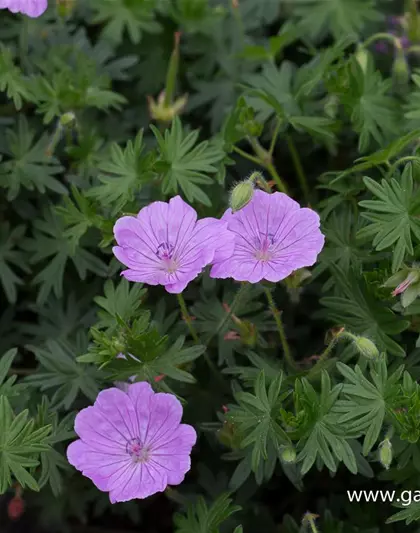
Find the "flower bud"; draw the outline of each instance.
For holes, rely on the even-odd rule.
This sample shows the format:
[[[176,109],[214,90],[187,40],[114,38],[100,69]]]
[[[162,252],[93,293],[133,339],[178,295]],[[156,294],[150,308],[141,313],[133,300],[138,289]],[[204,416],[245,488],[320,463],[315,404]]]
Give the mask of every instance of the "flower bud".
[[[369,58],[369,54],[368,52],[363,46],[359,45],[357,50],[355,54],[355,57],[359,65],[364,73],[365,73],[368,65]]]
[[[62,126],[66,126],[75,121],[75,114],[72,112],[66,112],[68,113],[64,113],[60,118],[60,125]]]
[[[318,533],[318,529],[316,525],[316,519],[319,518],[319,515],[312,513],[308,511],[309,512],[306,512],[302,519],[302,524],[304,528],[309,528],[311,532],[312,533]]]
[[[284,463],[288,464],[292,464],[296,462],[296,456],[297,458],[296,452],[294,447],[290,445],[290,446],[285,447],[281,452],[281,459]]]
[[[393,457],[392,446],[391,442],[389,438],[387,438],[380,444],[379,451],[379,460],[383,467],[388,470],[392,462]]]
[[[70,16],[75,8],[76,0],[56,0],[57,8],[58,15],[63,18]]]
[[[232,212],[237,212],[248,204],[251,200],[253,196],[255,187],[254,180],[252,176],[246,180],[239,183],[234,187],[231,193],[230,204],[231,209],[232,207]]]
[[[355,335],[354,343],[357,349],[362,355],[368,359],[373,360],[379,358],[379,351],[375,344],[369,339],[365,337],[356,337]]]
[[[401,295],[401,306],[406,307],[412,303],[420,294],[420,272],[418,264],[414,264],[411,268],[405,267],[400,271],[395,274],[384,283],[383,287],[395,287],[392,293],[392,296],[396,296]]]
[[[8,516],[10,520],[17,520],[21,517],[24,512],[25,508],[25,503],[21,496],[17,495],[16,495],[9,501],[7,509]]]
[[[396,49],[395,58],[392,67],[392,80],[396,87],[401,88],[406,87],[409,82],[410,76],[410,72],[409,68],[402,45],[401,45]]]
[[[172,121],[175,117],[179,115],[184,108],[187,102],[187,96],[185,95],[177,99],[172,103],[168,105],[166,102],[165,91],[162,91],[159,96],[157,102],[151,97],[148,97],[148,102],[149,110],[151,118],[159,122],[167,123]]]

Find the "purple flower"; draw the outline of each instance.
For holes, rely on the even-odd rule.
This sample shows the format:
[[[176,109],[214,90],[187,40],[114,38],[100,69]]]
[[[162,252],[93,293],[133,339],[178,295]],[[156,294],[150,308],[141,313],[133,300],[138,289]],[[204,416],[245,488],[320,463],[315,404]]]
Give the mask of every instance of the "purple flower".
[[[271,194],[257,190],[250,203],[238,212],[232,213],[230,209],[226,212],[222,219],[228,221],[228,229],[235,234],[235,242],[233,254],[229,259],[215,260],[210,275],[214,278],[233,278],[238,281],[248,281],[255,284],[263,279],[273,282],[279,281],[287,277],[294,271],[300,268],[313,265],[324,244],[324,237],[319,229],[320,223],[319,216],[312,210],[308,208],[300,208],[299,204],[283,193],[276,192]]]
[[[113,251],[118,260],[129,268],[121,273],[129,281],[142,282],[152,285],[163,285],[169,293],[181,293],[189,282],[198,276],[205,266],[211,263],[215,257],[220,260],[231,256],[234,237],[227,229],[227,223],[213,218],[207,218],[197,221],[197,212],[178,196],[171,199],[169,203],[157,201],[142,209],[136,217],[126,216],[119,219],[114,226],[114,233],[118,246],[114,247]]]
[[[43,14],[46,10],[48,6],[48,0],[0,0],[0,9],[9,9],[13,13],[22,13],[34,18],[38,17]]]
[[[80,438],[69,445],[67,452],[68,461],[85,476],[91,479],[99,490],[109,492],[111,503],[122,502],[138,498],[142,499],[159,492],[163,492],[168,485],[179,485],[190,468],[190,452],[196,441],[196,432],[192,426],[180,423],[182,415],[182,406],[173,394],[155,393],[147,382],[139,382],[129,386],[126,393],[114,387],[100,392],[93,406],[84,409],[77,414],[75,422],[75,430]]]

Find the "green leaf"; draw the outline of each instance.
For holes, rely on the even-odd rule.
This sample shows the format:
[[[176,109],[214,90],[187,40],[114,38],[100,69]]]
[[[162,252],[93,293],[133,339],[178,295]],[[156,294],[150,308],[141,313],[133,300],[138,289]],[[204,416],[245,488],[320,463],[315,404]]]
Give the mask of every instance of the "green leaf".
[[[30,129],[24,115],[19,115],[17,130],[7,130],[6,134],[7,142],[4,152],[9,158],[0,163],[0,174],[1,186],[8,189],[7,198],[10,201],[15,199],[22,188],[44,194],[49,190],[60,194],[67,194],[67,188],[54,176],[62,172],[63,168],[55,157],[47,154],[47,150],[50,140],[45,134],[36,142],[35,135]]]
[[[156,0],[136,0],[135,2],[125,3],[118,0],[91,0],[89,2],[96,12],[93,21],[96,25],[106,23],[102,34],[105,40],[110,40],[118,44],[122,42],[126,30],[132,42],[137,45],[140,42],[143,32],[152,33],[160,32],[160,26],[155,19],[154,11],[156,4]]]
[[[17,297],[17,287],[23,284],[23,280],[16,275],[12,267],[17,267],[26,273],[30,272],[25,255],[20,251],[16,249],[16,245],[20,242],[24,235],[26,228],[23,226],[17,226],[11,231],[9,222],[6,222],[0,226],[0,280],[7,298],[10,303],[16,303]]]
[[[0,91],[6,91],[7,97],[13,100],[14,105],[18,111],[22,108],[23,100],[31,100],[31,91],[30,93],[31,80],[24,76],[20,69],[14,64],[11,49],[0,44]]]
[[[39,490],[38,483],[28,471],[39,464],[39,453],[49,449],[48,440],[51,430],[51,425],[46,425],[37,429],[35,428],[33,419],[28,419],[28,411],[26,410],[15,415],[9,403],[8,399],[4,396],[0,396],[0,494],[4,494],[8,488],[12,485],[13,475],[22,487],[28,487],[32,490]]]
[[[343,389],[343,394],[346,398],[338,402],[336,406],[337,411],[341,413],[340,423],[345,424],[349,430],[365,436],[363,446],[363,454],[367,455],[378,441],[387,410],[387,406],[399,393],[399,383],[403,370],[402,366],[389,378],[385,358],[377,362],[377,368],[372,367],[371,372],[372,382],[367,379],[357,364],[354,370],[338,361],[337,368],[346,380]]]
[[[64,235],[71,240],[74,247],[78,245],[80,240],[90,228],[100,224],[100,218],[97,216],[95,206],[75,186],[71,186],[72,198],[66,196],[63,199],[63,205],[55,206],[54,210],[62,219],[67,229],[65,230]]]
[[[380,72],[376,69],[372,56],[367,53],[366,67],[362,68],[354,55],[335,76],[336,84],[331,89],[338,97],[352,123],[353,128],[359,135],[359,152],[366,152],[371,146],[373,140],[378,145],[382,146],[396,137],[400,131],[400,126],[402,117],[401,107],[396,99],[390,95],[392,84],[390,79],[384,80]]]
[[[143,138],[143,131],[140,131],[135,138],[133,143],[130,139],[124,149],[114,142],[111,146],[108,158],[102,158],[99,164],[100,175],[97,177],[101,184],[87,191],[86,196],[95,198],[99,203],[111,209],[111,214],[115,215],[119,213],[127,203],[133,201],[143,185],[151,181],[153,174],[151,171],[152,154],[143,154],[144,149]]]
[[[98,296],[93,300],[102,308],[98,313],[100,321],[96,324],[98,328],[110,328],[115,327],[117,317],[120,317],[125,323],[134,316],[141,305],[142,301],[147,291],[140,283],[131,284],[123,277],[116,286],[111,280],[107,280],[104,286],[104,296]]]
[[[191,373],[183,369],[184,366],[201,356],[205,352],[205,347],[200,345],[184,348],[185,338],[181,336],[168,348],[166,348],[167,338],[159,335],[156,330],[152,329],[141,336],[137,337],[137,341],[132,344],[131,348],[133,352],[133,356],[127,355],[126,359],[114,359],[105,369],[111,373],[111,379],[122,380],[126,380],[131,376],[135,375],[137,381],[145,380],[152,382],[159,376],[163,375],[180,382],[189,383],[195,383],[195,379]],[[169,391],[169,387],[164,382],[159,382]]]
[[[209,197],[203,191],[200,186],[212,184],[213,180],[206,173],[215,173],[218,169],[217,165],[225,156],[224,152],[216,144],[212,144],[208,141],[204,141],[197,144],[199,134],[198,130],[187,133],[183,130],[181,122],[178,117],[173,122],[171,128],[162,135],[156,127],[151,126],[159,147],[159,158],[156,164],[156,169],[163,177],[163,194],[178,194],[181,190],[189,202],[197,201],[207,206],[211,205]]]
[[[343,35],[359,35],[366,24],[370,22],[379,20],[381,17],[376,8],[376,0],[285,0],[292,10],[292,14],[298,19],[300,28],[303,34],[312,39],[318,39],[330,32],[336,40],[341,39]]]
[[[45,347],[29,346],[27,348],[34,353],[36,358],[40,364],[40,368],[33,374],[24,380],[29,385],[37,388],[42,392],[47,390],[52,392],[51,402],[55,408],[65,407],[68,411],[80,393],[84,394],[89,400],[94,401],[99,391],[97,379],[101,376],[94,366],[79,365],[76,361],[75,355],[72,347],[68,342],[62,341],[60,342],[50,339],[46,342]]]
[[[306,474],[316,462],[323,464],[332,472],[336,472],[338,464],[341,460],[352,473],[357,473],[357,467],[356,458],[349,441],[355,436],[340,422],[335,410],[336,403],[342,387],[340,384],[331,387],[330,379],[327,372],[323,371],[321,379],[321,392],[317,393],[311,384],[304,378],[296,383],[294,396],[297,426],[292,436],[299,439],[298,445],[299,453],[297,458],[301,465],[301,471],[302,475]]]
[[[62,491],[63,486],[62,471],[72,470],[65,456],[54,448],[54,445],[74,438],[75,434],[73,430],[74,420],[74,415],[69,412],[59,423],[57,411],[52,409],[47,397],[43,396],[41,403],[38,405],[36,421],[35,422],[37,427],[41,427],[48,423],[51,427],[51,433],[49,437],[50,448],[46,451],[40,452],[41,474],[37,484],[41,490],[48,482],[54,495],[58,496]]]
[[[280,447],[285,444],[289,444],[289,439],[286,434],[277,423],[275,416],[275,408],[278,408],[284,394],[281,390],[283,376],[280,371],[277,376],[272,382],[267,392],[265,374],[263,369],[257,376],[254,386],[254,394],[247,392],[240,391],[235,394],[235,399],[238,405],[232,406],[229,411],[228,418],[237,426],[238,430],[244,437],[241,443],[241,448],[246,448],[249,446],[252,450],[252,470],[256,473],[262,460],[267,458],[267,449],[269,445],[273,446],[276,451],[280,454]]]
[[[220,526],[233,514],[239,511],[242,507],[232,504],[232,499],[228,493],[219,496],[209,508],[204,499],[200,496],[194,505],[190,505],[185,514],[176,514],[174,517],[175,529],[175,533],[220,533]]]
[[[0,358],[0,396],[4,396],[9,398],[18,396],[25,390],[25,386],[21,383],[16,384],[17,375],[12,375],[8,377],[8,374],[11,368],[14,359],[17,353],[17,349],[13,348],[3,354]]]
[[[404,509],[396,513],[386,520],[387,524],[395,523],[400,521],[404,521],[406,525],[409,525],[420,520],[420,502],[413,501],[408,507],[404,505]],[[400,503],[399,506],[403,508],[403,503]]]
[[[101,259],[80,245],[75,248],[74,240],[66,232],[62,220],[51,211],[46,211],[44,220],[38,219],[33,222],[34,237],[23,242],[22,247],[27,251],[31,253],[30,264],[44,263],[47,258],[48,262],[33,279],[34,284],[40,285],[37,301],[38,304],[44,303],[52,291],[58,297],[62,297],[64,275],[67,264],[70,260],[76,269],[80,279],[85,279],[88,271],[92,272],[96,275],[104,276],[108,275],[108,267]]]
[[[378,299],[372,289],[364,280],[353,272],[345,272],[337,266],[330,265],[332,272],[341,296],[329,296],[321,299],[321,303],[327,307],[326,315],[335,325],[340,324],[360,335],[372,339],[380,349],[397,356],[404,357],[405,353],[404,349],[390,337],[405,330],[408,326],[409,322],[399,317]]]
[[[420,223],[418,216],[419,193],[413,189],[412,164],[410,163],[405,166],[400,182],[393,178],[387,182],[384,178],[380,184],[368,177],[363,178],[365,185],[376,198],[375,200],[366,200],[359,202],[360,206],[365,208],[369,211],[363,213],[363,217],[372,222],[358,233],[359,237],[373,237],[372,244],[378,252],[393,246],[392,272],[396,272],[402,265],[406,255],[413,255],[413,240],[420,241]]]

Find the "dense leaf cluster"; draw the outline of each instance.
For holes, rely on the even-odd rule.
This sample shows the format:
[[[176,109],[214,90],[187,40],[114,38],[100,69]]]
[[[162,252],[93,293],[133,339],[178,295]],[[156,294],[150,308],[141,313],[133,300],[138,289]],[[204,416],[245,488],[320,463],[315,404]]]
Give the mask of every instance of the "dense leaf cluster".
[[[84,523],[104,530],[191,533],[297,533],[301,531],[356,533],[418,531],[420,497],[407,506],[397,502],[349,503],[347,490],[417,490],[420,482],[420,203],[420,6],[413,0],[49,0],[49,10],[37,20],[0,12],[0,406],[0,501],[25,500],[25,514],[40,531],[70,532]],[[281,283],[252,285],[211,279],[206,270],[184,292],[189,314],[179,310],[176,297],[162,289],[128,282],[120,277],[121,266],[112,254],[114,223],[120,216],[134,214],[150,202],[180,195],[202,216],[220,217],[228,206],[231,187],[257,169],[263,174],[258,187],[282,191],[320,213],[326,244],[314,268],[298,271]],[[184,483],[150,499],[114,505],[66,462],[65,449],[74,437],[74,414],[94,401],[100,390],[133,378],[150,382],[156,390],[176,394],[184,404],[184,419],[200,434],[192,455],[192,468]],[[390,15],[399,18],[390,32]]]

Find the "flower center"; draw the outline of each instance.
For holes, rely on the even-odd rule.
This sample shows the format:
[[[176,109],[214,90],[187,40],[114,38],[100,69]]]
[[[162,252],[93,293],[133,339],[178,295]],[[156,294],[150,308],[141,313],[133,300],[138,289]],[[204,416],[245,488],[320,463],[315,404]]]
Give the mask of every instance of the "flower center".
[[[174,249],[174,246],[171,244],[167,242],[163,242],[161,243],[160,243],[156,251],[156,254],[158,258],[165,260],[171,260]]]
[[[134,438],[126,442],[126,451],[131,457],[134,462],[143,462],[147,460],[149,455],[149,449],[143,446],[139,438]]]
[[[177,262],[173,259],[174,247],[173,245],[167,242],[163,242],[159,244],[159,245],[155,253],[157,257],[163,261],[165,268],[166,272],[172,273],[176,271],[178,267]]]
[[[269,233],[270,234],[264,234],[260,233],[260,237],[255,238],[255,248],[256,246],[255,255],[256,259],[260,261],[268,261],[272,258],[272,254],[274,242],[274,235]]]

